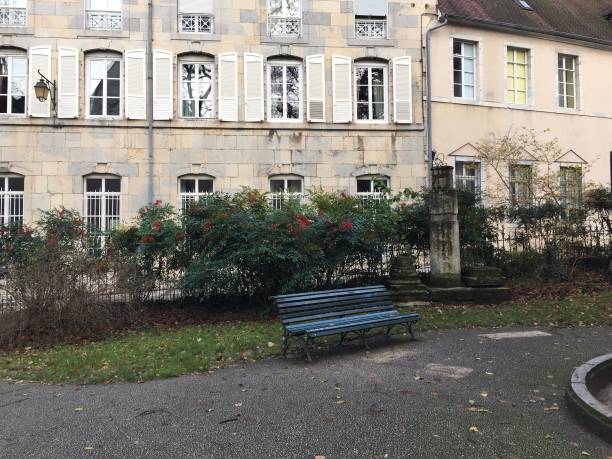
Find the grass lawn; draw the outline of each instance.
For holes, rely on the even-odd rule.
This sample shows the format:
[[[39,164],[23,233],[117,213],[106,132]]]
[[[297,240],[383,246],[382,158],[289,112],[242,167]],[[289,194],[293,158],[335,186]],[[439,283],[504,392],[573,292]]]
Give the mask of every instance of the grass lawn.
[[[9,354],[0,354],[0,377],[51,383],[102,383],[143,381],[194,373],[201,373],[242,359],[255,360],[279,354],[281,350],[282,329],[278,321],[233,322],[172,328],[158,327],[123,334],[98,343],[59,346],[46,350],[27,349]],[[612,326],[612,291],[607,291],[558,301],[515,302],[505,306],[448,306],[416,308],[424,319],[416,326],[417,338],[419,331],[447,328],[496,327],[505,326]]]

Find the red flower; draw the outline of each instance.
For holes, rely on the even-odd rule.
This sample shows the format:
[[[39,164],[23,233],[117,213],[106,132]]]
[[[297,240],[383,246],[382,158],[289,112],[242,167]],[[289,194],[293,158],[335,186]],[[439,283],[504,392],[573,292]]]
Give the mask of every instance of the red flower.
[[[209,232],[212,228],[213,227],[212,223],[208,222],[207,222],[202,225],[202,230],[205,232]]]
[[[300,229],[303,230],[307,228],[311,225],[312,222],[306,217],[302,215],[298,215],[295,219],[298,224]]]
[[[83,229],[80,229],[79,233],[81,237],[85,237],[86,233],[86,230],[82,228]]]
[[[162,201],[160,200],[155,200],[153,203],[154,206],[160,206]]]
[[[148,236],[144,236],[141,240],[141,242],[147,244],[145,243],[150,243],[155,242],[155,238],[153,236],[147,235]]]
[[[341,222],[340,228],[341,230],[347,232],[351,230],[353,226],[353,223],[349,220],[345,220]]]
[[[340,196],[341,200],[347,200],[349,197],[347,193],[343,191],[344,192],[341,192]]]
[[[161,228],[161,221],[155,221],[152,225],[152,230],[155,232],[160,232]]]
[[[274,231],[275,230],[280,226],[278,224],[274,223],[272,225],[271,223],[271,227]]]
[[[32,231],[28,226],[25,226],[23,229],[23,235],[27,237],[31,235]]]

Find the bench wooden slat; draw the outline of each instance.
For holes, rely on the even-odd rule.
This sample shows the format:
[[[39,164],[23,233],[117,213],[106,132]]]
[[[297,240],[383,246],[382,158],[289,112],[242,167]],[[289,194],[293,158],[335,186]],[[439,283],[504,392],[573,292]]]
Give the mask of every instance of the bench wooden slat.
[[[392,305],[390,298],[386,297],[387,298],[368,298],[357,301],[354,300],[341,302],[329,303],[320,306],[315,304],[303,306],[298,306],[294,308],[281,310],[278,314],[282,317],[298,314],[307,315],[319,311],[326,312],[353,306],[354,307],[364,308],[371,307],[375,308],[381,305]]]
[[[272,296],[271,299],[277,303],[287,300],[293,300],[301,297],[308,298],[323,298],[327,296],[356,294],[361,293],[366,293],[374,291],[386,291],[385,287],[381,285],[376,286],[332,290],[300,293]]]
[[[302,322],[309,322],[325,318],[343,318],[351,315],[355,316],[360,315],[368,315],[391,310],[396,311],[394,307],[388,305],[386,306],[381,306],[375,309],[371,308],[357,309],[349,309],[342,311],[344,314],[338,314],[338,311],[334,311],[306,316],[296,316],[282,319],[282,324],[290,324]]]
[[[391,318],[377,320],[372,322],[368,322],[360,323],[348,326],[344,326],[328,329],[324,328],[319,330],[309,330],[308,333],[311,337],[327,336],[342,333],[346,333],[363,329],[363,325],[367,325],[370,328],[389,326],[389,325],[410,322],[417,322],[421,317],[417,314],[401,314],[400,316]]]
[[[351,316],[349,317],[337,318],[333,319],[319,320],[306,323],[287,324],[285,327],[293,333],[300,331],[314,330],[316,329],[337,326],[354,324],[364,320],[361,316]],[[369,314],[367,317],[371,320],[384,318],[388,318],[399,315],[400,313],[396,311],[384,311],[377,313]]]
[[[297,307],[312,305],[320,305],[322,306],[328,304],[355,302],[360,302],[367,299],[374,299],[385,298],[389,299],[390,297],[388,292],[372,292],[372,293],[353,295],[348,295],[328,297],[321,299],[311,299],[279,303],[275,303],[280,311]]]

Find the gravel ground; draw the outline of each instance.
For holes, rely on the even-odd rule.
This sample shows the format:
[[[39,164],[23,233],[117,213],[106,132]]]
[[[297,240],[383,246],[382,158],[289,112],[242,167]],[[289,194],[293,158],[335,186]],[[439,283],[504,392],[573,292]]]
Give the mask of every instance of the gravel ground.
[[[543,329],[546,334],[524,335],[497,340],[480,334],[534,331],[529,329],[417,332],[416,343],[401,337],[375,341],[367,353],[356,342],[341,349],[319,350],[312,365],[298,357],[239,364],[207,374],[144,383],[100,386],[56,386],[0,381],[0,458],[48,457],[52,458],[85,457],[312,458],[317,455],[333,458],[612,458],[612,447],[574,422],[563,399],[564,390],[575,367],[596,356],[612,351],[612,328]]]

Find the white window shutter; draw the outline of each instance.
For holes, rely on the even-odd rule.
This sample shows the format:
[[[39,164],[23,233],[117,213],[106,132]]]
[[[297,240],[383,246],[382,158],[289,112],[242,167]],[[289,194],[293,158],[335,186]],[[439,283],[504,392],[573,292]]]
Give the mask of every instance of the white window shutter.
[[[146,119],[146,91],[145,50],[127,50],[125,54],[125,105],[126,117],[129,119],[136,119],[141,120]]]
[[[78,118],[79,112],[79,97],[78,93],[79,83],[79,50],[72,48],[60,47],[58,50],[58,118]]]
[[[404,56],[393,59],[393,99],[394,119],[396,123],[412,123],[412,81],[411,60],[411,56]]]
[[[48,79],[53,80],[51,73],[51,48],[48,46],[39,46],[29,48],[29,114],[33,117],[50,117],[50,107],[51,97],[48,97],[46,101],[40,102],[36,97],[34,89],[34,85],[40,80],[39,70]]]
[[[244,55],[244,75],[245,97],[245,120],[256,122],[263,121],[264,117],[264,89],[263,56],[248,53]]]
[[[352,120],[352,83],[351,60],[349,57],[339,56],[332,56],[332,63],[333,100],[333,123],[350,123]]]
[[[173,61],[172,52],[155,49],[153,52],[153,108],[155,120],[169,120],[173,118]]]
[[[237,53],[228,53],[226,54],[220,54],[218,58],[219,62],[218,71],[219,75],[218,79],[219,83],[219,119],[223,121],[238,121],[238,86],[237,63]]]
[[[325,122],[325,60],[323,55],[314,55],[306,57],[307,75],[307,120],[313,122]]]

